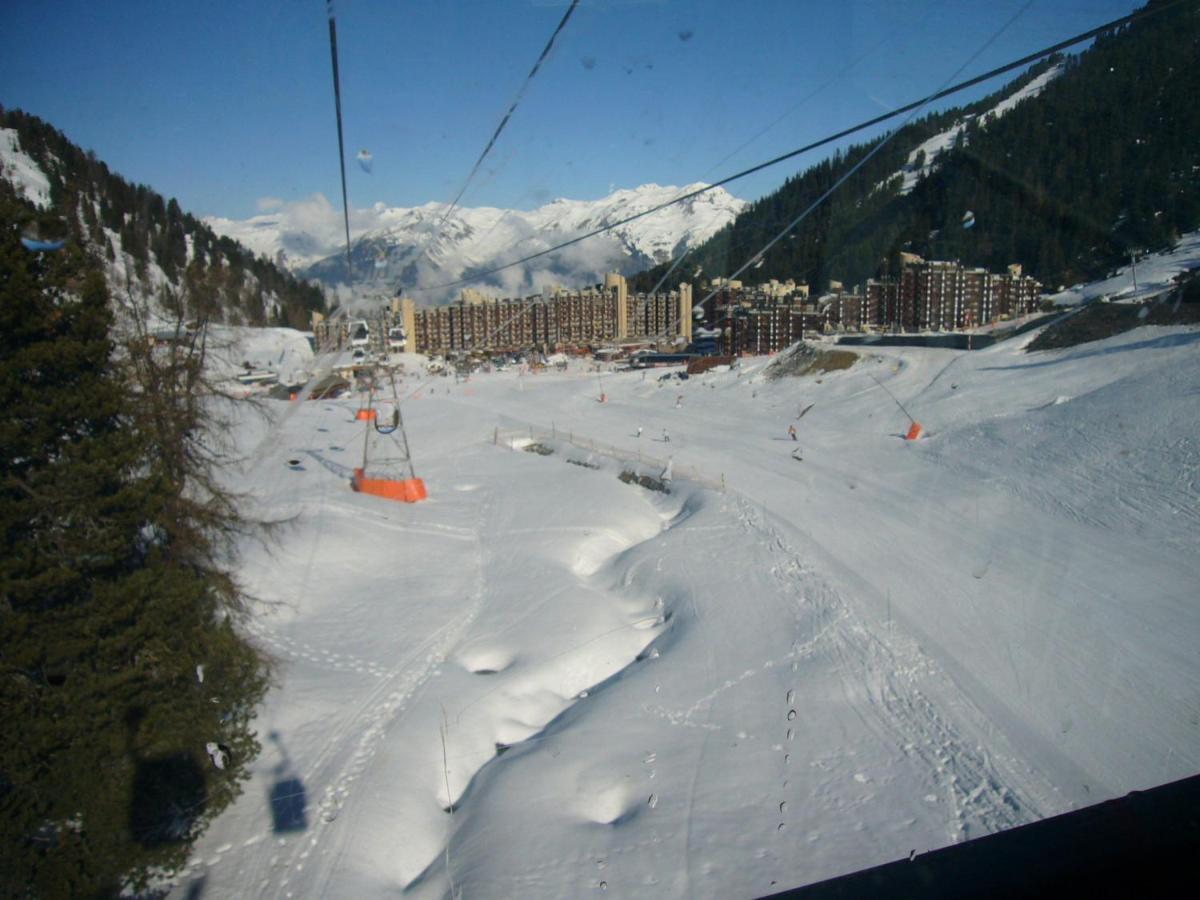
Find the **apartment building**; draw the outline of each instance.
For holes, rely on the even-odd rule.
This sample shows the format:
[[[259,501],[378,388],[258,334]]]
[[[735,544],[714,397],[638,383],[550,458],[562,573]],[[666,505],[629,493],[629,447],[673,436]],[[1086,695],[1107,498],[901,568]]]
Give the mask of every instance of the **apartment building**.
[[[674,292],[631,295],[624,277],[610,272],[603,283],[576,292],[560,288],[524,298],[487,298],[475,291],[465,292],[460,300],[444,306],[419,309],[406,307],[411,318],[412,349],[422,353],[468,352],[472,351],[515,352],[527,349],[556,350],[568,347],[629,340],[667,341],[680,336],[690,340],[692,321],[692,285],[683,282]]]
[[[848,330],[888,330],[947,331],[963,329],[1009,317],[1024,315],[1035,310],[1039,301],[1041,284],[1023,273],[1019,265],[1011,265],[1005,273],[990,273],[981,268],[966,268],[956,261],[929,261],[914,259],[907,260],[898,278],[868,279],[861,308],[848,304],[831,303],[831,321]]]

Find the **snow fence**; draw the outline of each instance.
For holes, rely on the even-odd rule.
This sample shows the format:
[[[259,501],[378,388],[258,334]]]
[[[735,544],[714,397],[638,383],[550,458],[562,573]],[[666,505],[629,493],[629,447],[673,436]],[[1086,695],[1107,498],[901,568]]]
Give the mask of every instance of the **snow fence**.
[[[617,462],[622,472],[629,472],[639,478],[661,479],[666,472],[668,481],[685,481],[714,491],[725,492],[724,474],[713,476],[693,466],[682,464],[674,457],[660,457],[644,453],[639,450],[632,451],[599,441],[575,431],[554,428],[546,429],[531,425],[512,426],[495,428],[492,437],[493,444],[515,450],[531,450],[549,455],[559,453],[568,462],[590,468],[601,469],[600,460],[612,460]]]

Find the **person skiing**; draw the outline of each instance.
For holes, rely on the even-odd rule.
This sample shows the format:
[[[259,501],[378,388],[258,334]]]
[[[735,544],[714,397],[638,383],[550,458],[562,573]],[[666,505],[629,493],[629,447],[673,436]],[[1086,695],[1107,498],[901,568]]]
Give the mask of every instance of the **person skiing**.
[[[662,433],[663,437],[662,438],[664,442],[670,442],[670,436],[668,430],[664,428]]]
[[[797,441],[797,431],[794,424],[789,424],[788,429],[788,433],[792,441]]]
[[[681,408],[683,401],[683,395],[678,395],[676,400],[675,407],[677,409]]]
[[[635,437],[640,438],[643,432],[643,427],[639,425],[636,429],[636,433]]]

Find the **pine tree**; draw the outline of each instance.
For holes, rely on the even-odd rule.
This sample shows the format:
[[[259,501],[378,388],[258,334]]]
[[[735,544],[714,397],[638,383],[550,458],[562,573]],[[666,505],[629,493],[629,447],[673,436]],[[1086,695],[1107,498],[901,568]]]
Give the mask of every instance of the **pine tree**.
[[[15,897],[101,897],[144,884],[149,873],[183,864],[193,838],[235,796],[258,747],[249,725],[267,682],[262,660],[232,627],[242,598],[216,558],[239,523],[231,499],[215,488],[203,443],[202,353],[155,353],[144,340],[114,349],[108,292],[94,262],[72,245],[55,254],[29,254],[17,239],[27,213],[10,197],[0,197],[0,443],[0,710],[6,737],[0,745],[0,895]],[[204,752],[208,741],[228,746],[232,759],[223,771],[214,767]]]

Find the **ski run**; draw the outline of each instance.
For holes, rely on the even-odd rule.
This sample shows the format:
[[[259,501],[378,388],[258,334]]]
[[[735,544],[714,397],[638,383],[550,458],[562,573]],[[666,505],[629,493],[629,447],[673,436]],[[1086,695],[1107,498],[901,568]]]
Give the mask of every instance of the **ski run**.
[[[288,897],[583,897],[753,897],[930,850],[1196,773],[1200,766],[1200,438],[1200,331],[1186,327],[1146,327],[1058,352],[1024,353],[1033,332],[978,351],[858,346],[859,361],[844,371],[767,380],[765,358],[683,380],[636,372],[603,374],[603,393],[589,361],[534,375],[514,368],[461,380],[426,376],[416,357],[407,357],[403,409],[417,472],[430,499],[409,505],[354,493],[348,484],[362,452],[361,399],[266,403],[270,416],[239,412],[240,468],[229,477],[256,518],[281,523],[270,544],[246,543],[239,573],[258,601],[248,631],[277,661],[276,683],[257,721],[263,749],[243,794],[203,837],[173,895]],[[881,384],[924,425],[924,438],[904,441],[909,424]]]

